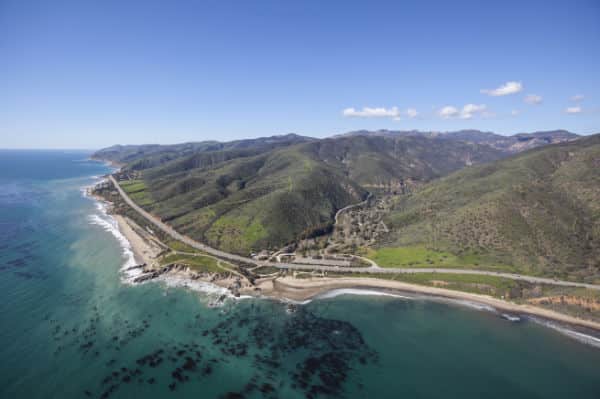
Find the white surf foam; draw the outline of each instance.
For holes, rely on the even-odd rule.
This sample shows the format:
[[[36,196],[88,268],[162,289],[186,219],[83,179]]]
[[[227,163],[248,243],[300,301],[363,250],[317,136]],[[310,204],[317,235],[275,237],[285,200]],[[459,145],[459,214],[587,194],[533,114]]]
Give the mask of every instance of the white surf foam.
[[[309,299],[301,301],[283,297],[281,298],[275,298],[267,296],[263,296],[263,298],[274,300],[276,300],[287,304],[300,305],[304,305],[308,304],[312,302],[312,299]]]
[[[83,196],[93,199],[97,211],[87,217],[90,224],[97,225],[112,235],[118,242],[122,250],[124,262],[120,269],[121,277],[121,281],[125,284],[134,285],[133,279],[143,273],[141,268],[128,269],[137,264],[135,258],[131,244],[120,230],[118,223],[107,211],[107,203],[91,198],[88,194],[87,186],[81,189]],[[145,282],[162,282],[168,287],[187,288],[205,294],[210,297],[218,297],[225,295],[229,298],[242,299],[253,298],[249,296],[234,297],[228,289],[210,283],[197,280],[192,280],[184,276],[180,276],[169,274]],[[104,180],[99,178],[92,186]]]
[[[517,322],[521,321],[521,318],[517,316],[511,315],[506,313],[502,313],[501,316],[503,318],[509,321],[513,322]]]
[[[544,326],[552,329],[566,336],[576,340],[582,343],[593,346],[593,347],[600,348],[600,338],[574,330],[568,327],[548,320],[542,319],[536,317],[530,316],[529,319],[535,322]]]
[[[457,304],[463,306],[478,310],[491,312],[492,313],[498,313],[497,309],[491,306],[484,304],[476,302],[466,300],[456,299],[440,299],[443,301]]]
[[[155,279],[148,281],[158,281],[164,283],[167,287],[180,288],[187,288],[196,291],[202,292],[211,295],[215,295],[222,296],[220,295],[232,296],[229,290],[211,283],[198,280],[192,280],[185,276],[179,276],[176,274],[171,274],[169,275],[162,275]]]
[[[174,274],[163,274],[155,279],[149,280],[140,284],[155,282],[163,283],[167,288],[182,288],[201,293],[203,297],[209,300],[208,305],[211,307],[220,307],[226,304],[222,299],[224,297],[229,300],[241,300],[255,298],[255,297],[247,295],[242,295],[238,297],[234,296],[231,291],[226,288],[216,285],[212,283],[199,280],[192,280],[185,276]]]
[[[87,189],[104,180],[101,178],[89,186],[81,188],[82,195],[93,200],[96,210],[96,212],[88,216],[89,223],[93,225],[98,225],[113,236],[118,242],[122,250],[122,254],[124,261],[120,269],[122,276],[122,281],[125,283],[132,283],[133,278],[141,274],[141,269],[136,269],[126,270],[136,265],[135,257],[130,243],[120,230],[117,222],[107,211],[107,204],[103,202],[90,197]]]
[[[341,289],[335,289],[316,296],[315,299],[325,299],[334,298],[343,295],[369,296],[381,296],[398,298],[405,299],[414,299],[410,297],[383,291],[364,289],[355,288],[351,289],[347,288]]]
[[[90,179],[93,179],[93,182],[88,185],[87,185],[80,187],[80,191],[82,196],[86,198],[91,198],[88,192],[98,184],[103,182],[107,180],[107,179],[103,177],[98,175],[93,175],[95,176],[90,176]]]
[[[343,295],[370,296],[380,296],[393,297],[403,299],[415,299],[412,297],[381,291],[365,289],[353,288],[355,289],[345,288],[341,288],[339,289],[335,289],[319,294],[312,298],[301,301],[287,298],[280,298],[279,300],[282,302],[297,305],[306,305],[312,302],[313,300],[328,299],[334,298]]]
[[[136,265],[133,251],[130,243],[120,231],[116,220],[106,214],[106,210],[101,207],[103,206],[98,206],[99,210],[105,215],[93,214],[88,217],[90,224],[97,225],[113,235],[117,240],[122,249],[123,257],[125,261],[121,268],[123,270]],[[138,269],[133,269],[132,272]],[[139,274],[139,271],[134,274]]]

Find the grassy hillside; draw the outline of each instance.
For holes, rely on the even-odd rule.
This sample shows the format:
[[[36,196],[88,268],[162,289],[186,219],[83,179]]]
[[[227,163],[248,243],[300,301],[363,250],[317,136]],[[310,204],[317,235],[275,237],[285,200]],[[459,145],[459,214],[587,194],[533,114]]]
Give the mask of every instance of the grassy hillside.
[[[115,159],[130,159],[124,170],[134,172],[135,179],[123,183],[123,187],[137,203],[163,219],[185,234],[225,250],[243,254],[265,248],[276,248],[301,238],[321,234],[331,229],[335,212],[344,206],[361,201],[374,189],[411,181],[425,182],[470,164],[498,159],[503,153],[486,146],[421,137],[345,137],[321,140],[311,140],[293,135],[228,143],[173,155],[173,145],[158,151],[155,147],[147,157],[127,149],[122,156],[110,155]],[[114,148],[101,151],[95,155],[100,158],[107,153],[111,154]]]
[[[600,281],[600,134],[575,141],[538,148],[504,160],[462,170],[424,186],[414,194],[400,198],[386,221],[393,231],[380,246],[390,248],[426,248],[432,253],[426,257],[430,260],[435,259],[435,253],[449,253],[462,259],[467,258],[479,266],[503,266],[527,273],[548,275],[564,278],[593,281]],[[390,263],[389,249],[380,254]]]
[[[487,162],[498,159],[505,155],[501,152],[487,146],[420,136],[395,137],[367,136],[355,136],[326,139],[309,143],[304,146],[306,151],[329,165],[334,165],[344,170],[352,180],[364,187],[374,187],[387,184],[391,182],[410,179],[416,181],[423,182],[445,175],[469,165]]]
[[[329,227],[336,210],[350,203],[359,201],[366,195],[366,191],[335,169],[316,161],[294,147],[273,151],[259,152],[255,155],[241,154],[235,149],[224,154],[208,153],[180,159],[143,171],[143,180],[125,184],[125,189],[129,191],[131,186],[142,191],[129,192],[138,203],[168,222],[181,232],[228,251],[246,254],[253,250],[281,245],[294,240],[301,236],[309,236]]]

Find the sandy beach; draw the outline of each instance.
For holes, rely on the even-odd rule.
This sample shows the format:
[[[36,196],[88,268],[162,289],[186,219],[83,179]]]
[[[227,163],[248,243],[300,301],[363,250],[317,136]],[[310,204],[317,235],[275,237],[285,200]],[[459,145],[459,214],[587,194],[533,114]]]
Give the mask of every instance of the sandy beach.
[[[114,213],[112,216],[117,222],[120,231],[129,242],[135,258],[138,264],[146,264],[145,270],[160,267],[156,257],[166,249],[149,233],[145,231],[131,219]],[[206,273],[206,276],[202,276],[191,279],[196,273],[189,271],[173,271],[163,278],[169,279],[172,286],[179,286],[193,288],[198,286],[201,291],[206,289],[206,283],[211,284],[217,287],[229,289],[237,284],[238,278],[236,274],[227,272],[224,268],[223,275],[215,275],[215,273]],[[249,293],[254,293],[254,288],[247,281],[245,285],[242,281],[243,289]],[[204,285],[198,283],[204,283]]]
[[[349,277],[329,278],[325,277],[309,278],[277,277],[279,278],[259,282],[258,286],[265,296],[283,299],[290,299],[296,301],[304,301],[315,297],[331,290],[347,288],[360,289],[373,289],[385,291],[396,291],[408,293],[413,293],[456,300],[464,300],[489,306],[501,311],[512,313],[531,315],[553,320],[563,323],[590,328],[600,331],[600,323],[582,319],[539,307],[523,304],[518,304],[502,300],[489,296],[434,287],[424,286],[395,281],[372,278],[353,278]]]
[[[156,258],[163,250],[164,249],[149,236],[149,233],[143,232],[141,228],[130,219],[121,215],[113,214],[112,216],[117,221],[119,229],[129,242],[131,245],[135,257],[138,264],[144,263],[150,267],[157,265]]]

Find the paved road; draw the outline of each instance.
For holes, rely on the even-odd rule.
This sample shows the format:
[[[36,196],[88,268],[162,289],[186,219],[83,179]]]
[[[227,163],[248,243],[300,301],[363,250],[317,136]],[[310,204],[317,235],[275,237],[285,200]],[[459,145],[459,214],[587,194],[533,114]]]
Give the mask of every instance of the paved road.
[[[111,174],[109,178],[115,186],[125,202],[150,222],[173,238],[183,242],[192,247],[218,257],[231,260],[256,264],[261,263],[251,259],[221,251],[196,241],[179,233],[169,226],[161,221],[156,217],[138,206],[124,191]]]
[[[276,267],[291,270],[311,270],[331,272],[341,272],[351,270],[362,273],[375,274],[399,274],[422,273],[437,273],[460,274],[482,275],[499,277],[516,280],[525,281],[532,283],[545,284],[550,284],[560,286],[586,288],[600,290],[600,285],[582,283],[558,280],[547,278],[537,277],[508,273],[479,270],[465,269],[437,268],[383,268],[379,267],[357,268],[347,268],[327,266],[297,265],[291,264],[281,264]]]
[[[550,284],[559,286],[576,287],[600,290],[600,285],[589,284],[566,281],[508,273],[466,269],[428,268],[382,268],[378,266],[349,268],[345,267],[314,265],[291,264],[287,263],[274,263],[256,260],[222,251],[201,243],[179,233],[169,226],[137,205],[124,191],[111,174],[109,178],[115,186],[125,202],[150,222],[173,238],[183,242],[192,247],[220,258],[262,266],[271,266],[288,270],[301,270],[305,271],[309,270],[327,272],[342,272],[351,270],[355,272],[374,274],[430,273],[435,272],[441,273],[483,275],[501,277],[510,279],[542,284]]]

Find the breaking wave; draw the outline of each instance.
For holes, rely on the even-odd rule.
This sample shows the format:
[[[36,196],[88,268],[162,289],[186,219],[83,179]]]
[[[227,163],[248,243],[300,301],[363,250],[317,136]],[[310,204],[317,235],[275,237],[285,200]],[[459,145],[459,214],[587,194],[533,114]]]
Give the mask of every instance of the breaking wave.
[[[584,333],[554,322],[548,320],[530,316],[529,319],[539,324],[552,329],[562,334],[578,341],[585,344],[590,345],[597,348],[600,348],[600,337]]]
[[[406,296],[383,291],[364,289],[356,289],[344,288],[342,289],[335,289],[316,296],[314,299],[328,299],[337,297],[343,295],[369,296],[381,296],[398,298],[403,299],[415,299],[412,297]]]

